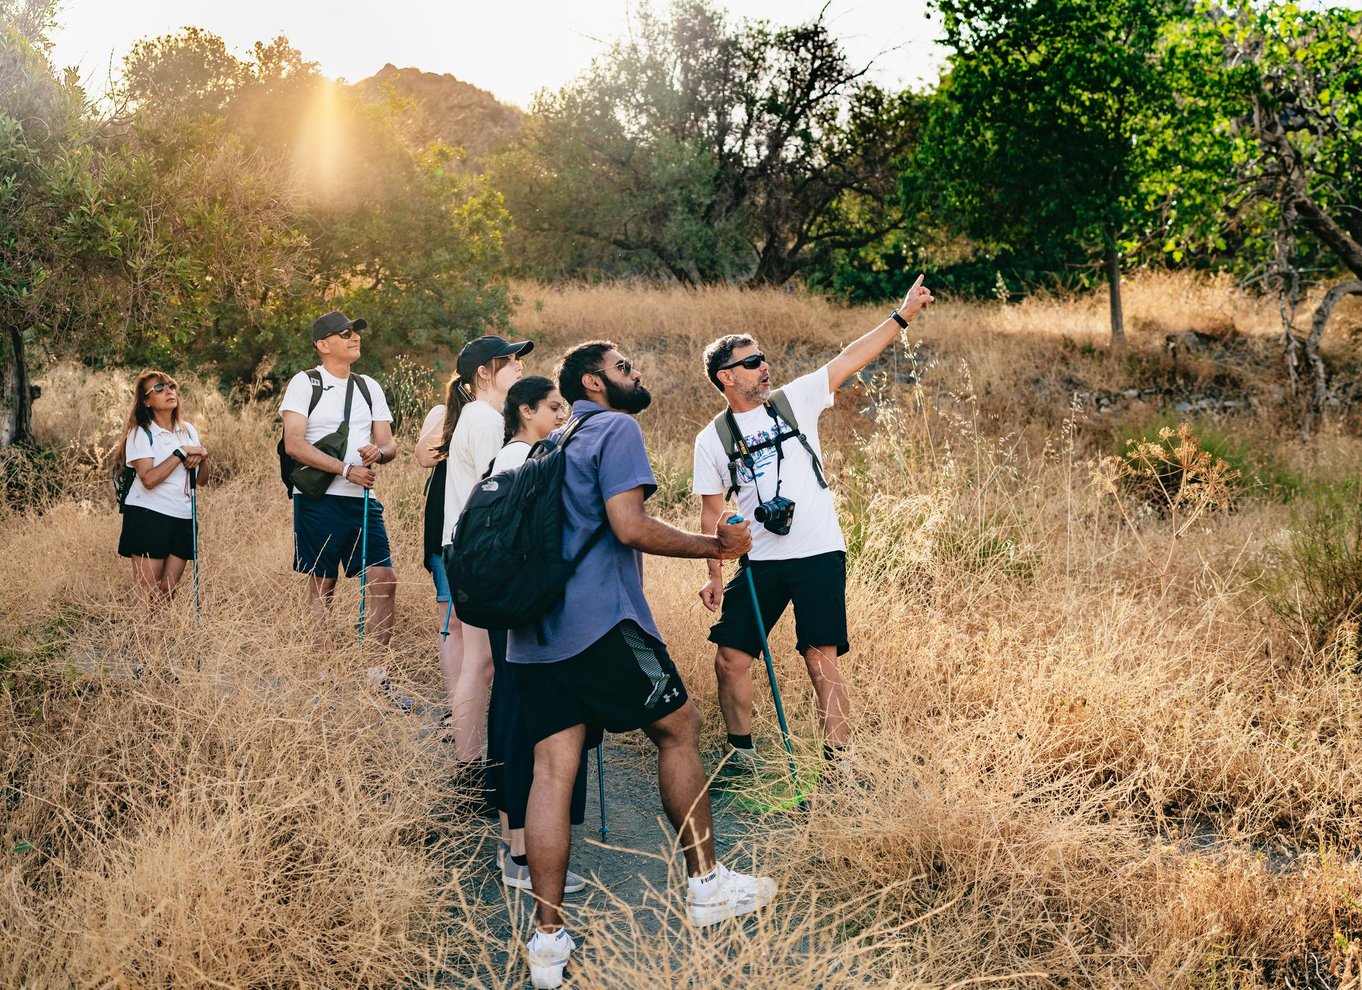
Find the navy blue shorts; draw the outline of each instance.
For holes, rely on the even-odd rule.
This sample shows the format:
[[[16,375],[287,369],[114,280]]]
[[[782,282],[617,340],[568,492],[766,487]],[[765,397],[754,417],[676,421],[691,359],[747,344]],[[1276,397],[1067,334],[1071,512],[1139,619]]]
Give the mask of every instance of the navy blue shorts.
[[[364,520],[363,497],[325,495],[316,500],[295,493],[294,498],[295,571],[321,578],[337,578],[342,562],[346,577],[357,576],[361,569],[361,536]],[[377,498],[370,496],[367,532],[367,549],[364,566],[392,566],[389,542],[383,518],[383,507]]]
[[[761,635],[756,621],[748,579],[749,570],[753,576],[763,624],[768,635],[787,607],[794,604],[797,649],[801,654],[810,647],[835,646],[839,656],[849,651],[845,598],[845,552],[833,551],[809,557],[783,560],[753,561],[743,558],[735,575],[725,588],[720,619],[711,628],[708,639],[717,646],[735,649],[754,657],[761,653]]]

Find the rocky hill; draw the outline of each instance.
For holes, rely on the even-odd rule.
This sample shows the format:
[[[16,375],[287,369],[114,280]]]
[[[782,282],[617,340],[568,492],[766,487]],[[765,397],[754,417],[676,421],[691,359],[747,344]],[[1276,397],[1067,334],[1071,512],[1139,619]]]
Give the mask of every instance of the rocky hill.
[[[524,114],[519,109],[499,102],[492,94],[462,81],[449,74],[435,74],[412,68],[399,68],[387,63],[378,73],[355,84],[355,88],[376,101],[391,94],[401,101],[399,115],[412,140],[423,144],[438,140],[465,150],[474,166],[507,145],[521,129]]]

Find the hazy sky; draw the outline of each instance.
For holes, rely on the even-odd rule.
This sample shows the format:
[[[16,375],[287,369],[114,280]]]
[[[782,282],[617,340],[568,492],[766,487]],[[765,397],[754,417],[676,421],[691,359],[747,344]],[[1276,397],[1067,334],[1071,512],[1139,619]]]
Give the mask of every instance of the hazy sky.
[[[64,0],[52,55],[58,67],[77,66],[92,96],[100,91],[134,41],[197,25],[222,37],[232,51],[243,55],[254,41],[284,35],[328,76],[356,81],[377,72],[386,62],[452,75],[492,92],[500,100],[526,107],[538,88],[556,88],[578,73],[610,40],[628,34],[633,3],[628,0],[486,0],[477,4],[461,0],[328,0]],[[943,57],[937,25],[927,19],[925,0],[830,0],[826,20],[854,62],[875,62],[874,79],[897,88],[934,83]],[[825,0],[730,0],[721,4],[735,17],[754,17],[790,25],[817,15]]]

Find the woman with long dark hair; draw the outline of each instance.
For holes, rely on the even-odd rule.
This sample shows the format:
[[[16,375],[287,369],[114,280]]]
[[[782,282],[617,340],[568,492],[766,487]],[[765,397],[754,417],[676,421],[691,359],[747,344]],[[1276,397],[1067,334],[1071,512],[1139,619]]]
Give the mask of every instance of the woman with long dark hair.
[[[488,717],[488,744],[489,780],[502,827],[497,859],[505,885],[531,890],[524,838],[525,813],[533,774],[533,746],[521,715],[514,686],[515,670],[506,661],[506,630],[488,630],[494,668]],[[488,472],[494,474],[523,465],[535,443],[546,438],[566,420],[568,407],[553,381],[541,376],[524,377],[509,389],[503,409],[505,443]],[[574,787],[572,820],[575,825],[584,821],[587,761],[582,761]],[[574,893],[584,889],[586,880],[569,870],[564,893]]]
[[[123,443],[123,462],[136,472],[127,491],[118,553],[132,560],[135,583],[151,599],[169,600],[189,561],[195,558],[189,471],[201,471],[208,455],[194,426],[181,418],[179,383],[162,371],[144,371],[136,380]]]

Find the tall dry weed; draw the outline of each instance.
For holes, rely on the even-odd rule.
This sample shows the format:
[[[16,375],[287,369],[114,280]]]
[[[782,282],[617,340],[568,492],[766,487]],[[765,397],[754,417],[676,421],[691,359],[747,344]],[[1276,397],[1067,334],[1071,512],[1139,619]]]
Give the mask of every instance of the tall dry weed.
[[[1258,577],[1293,521],[1279,503],[1252,499],[1178,523],[1157,511],[1121,513],[1091,480],[1110,432],[1066,391],[1035,386],[1055,379],[1064,334],[1102,331],[1095,304],[1042,300],[1008,306],[940,305],[820,422],[848,541],[855,787],[818,790],[807,814],[752,819],[740,851],[783,883],[774,911],[748,923],[697,934],[682,922],[675,857],[666,884],[636,902],[619,891],[570,916],[586,938],[572,981],[577,987],[779,985],[790,987],[1357,987],[1362,925],[1362,702],[1357,675],[1337,657],[1294,640],[1264,609]],[[272,468],[273,413],[269,405],[215,406],[195,388],[187,408],[223,461],[203,496],[203,620],[195,627],[186,597],[154,616],[132,598],[108,497],[92,486],[32,513],[7,508],[0,519],[3,783],[0,931],[16,950],[0,961],[0,986],[523,985],[524,906],[484,898],[486,832],[449,808],[447,757],[427,741],[432,716],[397,717],[361,687],[367,665],[382,661],[419,700],[439,697],[425,575],[419,564],[422,473],[404,457],[381,480],[399,575],[399,630],[388,650],[360,654],[349,633],[355,588],[342,587],[329,655],[312,659],[299,581],[289,570],[289,508]],[[784,379],[814,367],[879,319],[880,309],[845,310],[795,293],[525,287],[517,327],[540,343],[528,371],[549,371],[552,355],[581,338],[612,337],[639,363],[658,401],[640,420],[668,494],[654,502],[669,519],[693,527],[699,506],[687,496],[692,435],[720,406],[698,365],[699,346],[726,331],[754,333]],[[666,639],[704,714],[706,748],[722,742],[697,561],[650,560],[647,587]],[[1161,329],[1229,319],[1242,334],[1271,333],[1246,300],[1220,286],[1150,277],[1129,286],[1133,353],[1155,368]],[[770,639],[801,761],[817,758],[813,700],[788,618]],[[1338,478],[1358,444],[1340,430],[1307,451],[1251,416],[1244,427],[1305,475]],[[109,442],[98,403],[108,380],[69,372],[88,409],[47,408],[41,428],[90,452]],[[765,688],[758,688],[758,746],[777,769],[783,756]],[[1106,363],[1093,378],[1117,384],[1122,370]]]

